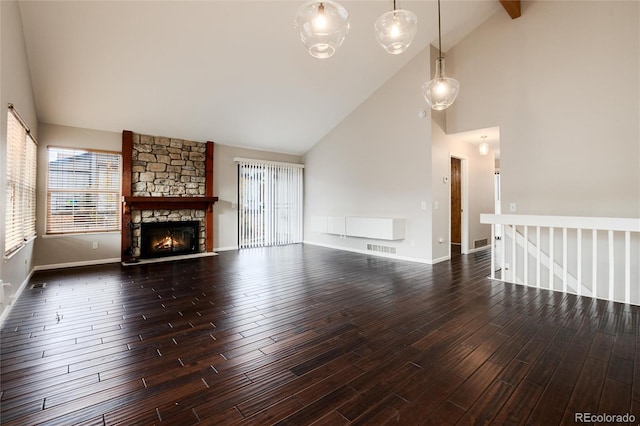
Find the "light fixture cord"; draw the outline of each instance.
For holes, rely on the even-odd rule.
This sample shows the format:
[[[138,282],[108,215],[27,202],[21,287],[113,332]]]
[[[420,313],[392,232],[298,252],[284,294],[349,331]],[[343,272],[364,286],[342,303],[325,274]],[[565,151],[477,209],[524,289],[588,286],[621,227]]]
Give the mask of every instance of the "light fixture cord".
[[[439,59],[443,58],[442,57],[441,40],[441,29],[440,4],[440,0],[438,0],[438,19],[439,39]]]
[[[393,3],[393,8],[395,12],[396,9],[396,0],[394,0]]]

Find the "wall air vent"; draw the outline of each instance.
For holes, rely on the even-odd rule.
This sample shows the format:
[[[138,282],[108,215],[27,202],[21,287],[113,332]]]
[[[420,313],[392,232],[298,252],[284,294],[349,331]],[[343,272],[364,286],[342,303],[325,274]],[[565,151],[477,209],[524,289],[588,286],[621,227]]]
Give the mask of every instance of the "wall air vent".
[[[481,239],[477,240],[474,241],[474,249],[477,248],[483,247],[488,245],[488,241],[485,237],[485,239]]]
[[[386,246],[371,244],[367,244],[367,250],[391,254],[396,254],[396,248],[394,247]]]

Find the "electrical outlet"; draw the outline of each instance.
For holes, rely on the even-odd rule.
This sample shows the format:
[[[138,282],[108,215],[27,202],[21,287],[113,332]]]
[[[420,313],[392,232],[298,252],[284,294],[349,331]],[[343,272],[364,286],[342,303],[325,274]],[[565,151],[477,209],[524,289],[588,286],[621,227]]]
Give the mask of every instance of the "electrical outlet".
[[[511,213],[516,212],[517,208],[516,203],[510,203],[509,208]]]
[[[93,242],[92,245],[92,249],[98,249],[99,247],[99,243],[97,242]]]

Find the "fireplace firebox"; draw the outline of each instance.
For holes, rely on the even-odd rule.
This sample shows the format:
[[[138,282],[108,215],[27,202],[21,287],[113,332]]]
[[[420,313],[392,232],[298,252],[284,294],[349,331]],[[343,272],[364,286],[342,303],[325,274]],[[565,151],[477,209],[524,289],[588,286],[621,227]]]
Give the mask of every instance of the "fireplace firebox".
[[[141,235],[140,258],[152,258],[197,253],[199,250],[199,222],[195,221],[176,221],[174,222],[163,222],[141,223]]]

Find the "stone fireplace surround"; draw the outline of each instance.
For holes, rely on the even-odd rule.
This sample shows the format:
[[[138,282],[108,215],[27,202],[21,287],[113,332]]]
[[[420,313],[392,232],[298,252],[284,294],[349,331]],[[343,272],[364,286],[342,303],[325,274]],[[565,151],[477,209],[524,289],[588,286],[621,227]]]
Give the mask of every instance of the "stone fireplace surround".
[[[199,221],[159,221],[157,222],[144,222],[140,223],[141,237],[140,257],[145,259],[188,254],[199,253]]]
[[[129,262],[140,257],[140,223],[183,221],[198,221],[200,230],[198,241],[200,253],[213,252],[213,204],[219,199],[213,196],[213,158],[214,142],[201,143],[179,139],[136,134],[130,131],[124,130],[122,143],[123,167],[122,192],[123,199],[122,218],[122,262]]]

